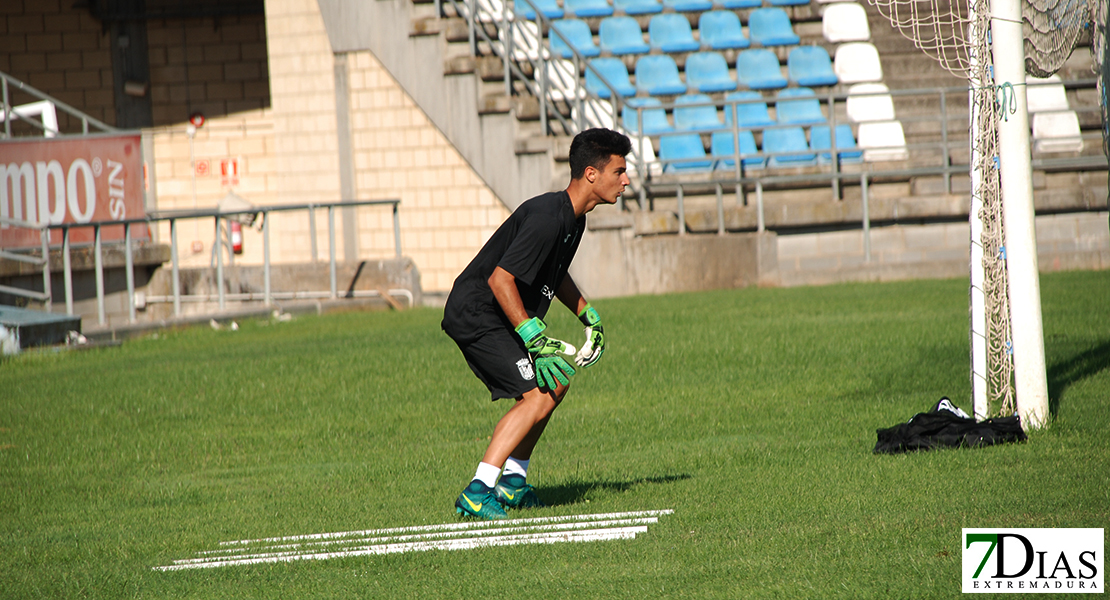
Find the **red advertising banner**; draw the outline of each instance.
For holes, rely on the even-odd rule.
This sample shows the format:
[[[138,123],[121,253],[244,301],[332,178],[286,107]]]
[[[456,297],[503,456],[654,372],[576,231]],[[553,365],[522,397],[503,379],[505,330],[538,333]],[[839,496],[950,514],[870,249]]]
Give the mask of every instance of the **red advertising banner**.
[[[0,218],[21,220],[43,225],[77,224],[144,218],[143,183],[144,173],[138,134],[83,137],[75,139],[40,139],[0,141]],[[41,243],[39,231],[0,223],[0,249],[39,247]],[[75,244],[92,242],[95,238],[93,227],[75,227],[70,229],[70,241]],[[124,226],[103,226],[101,233],[102,242],[124,240]],[[149,230],[145,224],[132,225],[132,240],[149,240]],[[51,245],[61,244],[61,230],[51,231]]]

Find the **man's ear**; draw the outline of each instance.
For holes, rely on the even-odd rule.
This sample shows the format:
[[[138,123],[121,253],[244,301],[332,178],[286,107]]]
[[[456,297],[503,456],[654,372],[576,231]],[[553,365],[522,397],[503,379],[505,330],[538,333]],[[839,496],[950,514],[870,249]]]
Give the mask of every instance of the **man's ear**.
[[[599,172],[595,167],[591,166],[587,166],[585,169],[584,176],[587,181],[592,184],[596,182]]]

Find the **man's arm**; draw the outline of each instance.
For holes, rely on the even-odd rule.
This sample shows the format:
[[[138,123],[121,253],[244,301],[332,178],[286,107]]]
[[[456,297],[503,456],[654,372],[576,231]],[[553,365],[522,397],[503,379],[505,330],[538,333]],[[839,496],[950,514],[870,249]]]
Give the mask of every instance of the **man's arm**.
[[[576,315],[580,314],[587,304],[587,300],[583,296],[568,272],[563,278],[556,292],[556,296],[570,311]]]
[[[494,270],[487,282],[493,294],[504,313],[515,328],[529,318],[517,289],[515,276],[498,266]]]

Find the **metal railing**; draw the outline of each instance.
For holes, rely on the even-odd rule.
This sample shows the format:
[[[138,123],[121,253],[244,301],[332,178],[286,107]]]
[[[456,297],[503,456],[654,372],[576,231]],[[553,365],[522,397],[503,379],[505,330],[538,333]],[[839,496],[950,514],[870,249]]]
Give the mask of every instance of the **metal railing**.
[[[182,302],[210,302],[215,298],[221,311],[225,309],[227,301],[261,301],[267,308],[277,299],[338,299],[335,218],[336,209],[376,206],[390,206],[392,217],[395,257],[400,258],[402,254],[398,208],[400,200],[390,199],[292,205],[259,206],[246,210],[232,211],[208,210],[155,212],[145,218],[104,221],[76,224],[46,225],[7,219],[1,221],[16,227],[40,230],[42,242],[41,256],[0,251],[0,257],[43,266],[43,293],[2,286],[0,291],[45,302],[48,312],[52,301],[48,242],[51,230],[61,231],[66,315],[74,315],[71,233],[74,229],[92,228],[94,236],[93,248],[97,306],[97,325],[106,325],[104,270],[102,232],[105,227],[123,226],[126,280],[129,311],[128,323],[136,323],[136,295],[133,258],[134,244],[132,233],[134,227],[140,225],[149,227],[164,222],[169,224],[172,268],[172,296],[147,295],[146,303],[173,302],[173,317],[182,317]],[[315,211],[326,208],[328,227],[328,255],[330,285],[327,291],[274,291],[271,286],[271,261],[270,216],[275,213],[307,211],[309,216],[312,261],[316,263],[318,246],[315,224]],[[229,244],[225,231],[229,221],[258,215],[262,216],[263,258],[263,291],[259,293],[225,293],[224,252],[231,256]],[[213,219],[216,237],[214,247],[217,294],[182,295],[178,246],[178,230],[180,221]],[[341,296],[350,298],[381,296],[378,290],[349,290]],[[385,294],[405,297],[411,307],[414,299],[410,289],[388,289]]]
[[[48,102],[58,109],[76,119],[81,123],[81,134],[89,134],[91,127],[102,132],[117,132],[121,130],[104,123],[61,101],[5,73],[0,72],[0,110],[3,114],[3,138],[12,138],[12,121],[17,120],[29,123],[33,127],[45,133],[50,133],[51,129],[42,118],[35,119],[26,115],[21,115],[17,106],[13,106],[11,98],[13,91],[18,91],[29,95],[39,101],[44,101]]]

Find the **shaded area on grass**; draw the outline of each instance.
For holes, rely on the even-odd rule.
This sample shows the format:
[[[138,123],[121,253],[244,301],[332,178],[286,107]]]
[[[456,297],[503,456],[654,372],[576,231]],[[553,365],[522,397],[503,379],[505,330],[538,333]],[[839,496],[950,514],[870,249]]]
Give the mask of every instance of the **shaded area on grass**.
[[[552,486],[541,486],[538,490],[545,503],[549,506],[556,506],[577,504],[585,501],[589,492],[598,489],[617,492],[625,492],[642,485],[649,484],[664,484],[673,483],[690,479],[692,476],[688,474],[678,474],[649,477],[619,482],[609,481],[578,482]]]
[[[1050,414],[1054,417],[1058,414],[1061,400],[1068,387],[1093,376],[1110,367],[1110,342],[1105,342],[1097,346],[1079,353],[1071,358],[1050,366],[1047,372]]]

